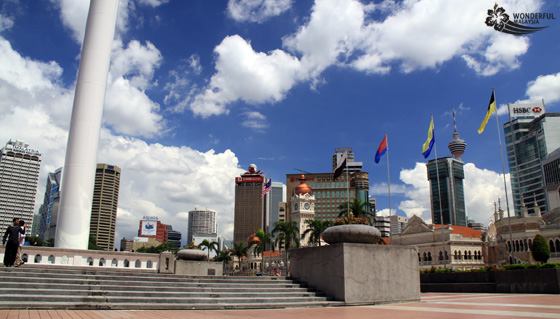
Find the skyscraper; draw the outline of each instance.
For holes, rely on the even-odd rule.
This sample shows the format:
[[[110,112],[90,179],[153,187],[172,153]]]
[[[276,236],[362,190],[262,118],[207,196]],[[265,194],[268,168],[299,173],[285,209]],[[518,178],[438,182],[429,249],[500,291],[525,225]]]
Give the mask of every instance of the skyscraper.
[[[113,250],[114,246],[116,222],[120,181],[121,169],[117,166],[106,164],[97,164],[95,179],[90,226],[90,236],[95,236],[97,242],[97,246],[102,247],[106,250]]]
[[[27,233],[32,234],[32,228],[33,214],[41,161],[41,155],[38,150],[29,148],[29,145],[19,140],[10,140],[0,151],[0,229],[5,230],[7,226],[12,225],[13,218],[17,217],[22,219],[28,224]]]
[[[168,229],[168,242],[173,244],[174,245],[179,248],[181,248],[181,243],[182,235],[180,231],[174,230],[173,229],[172,225],[166,225]]]
[[[271,191],[267,194],[268,202],[267,206],[268,210],[268,229],[269,233],[274,227],[274,224],[279,221],[279,203],[283,202],[285,201],[284,190],[284,184],[280,182],[271,182]]]
[[[53,206],[57,207],[55,204],[55,199],[59,199],[60,191],[60,187],[62,167],[54,171],[48,174],[47,179],[45,191],[43,204],[41,205],[39,210],[40,220],[37,234],[43,239],[46,240],[50,238],[54,238],[54,233],[49,233],[52,218],[58,216],[55,211],[53,217]]]
[[[234,222],[234,242],[242,241],[246,242],[250,236],[260,229],[266,230],[267,223],[266,208],[266,201],[267,193],[263,198],[263,185],[267,182],[262,172],[258,171],[256,165],[251,164],[248,171],[235,179],[235,199]]]
[[[447,157],[431,160],[427,163],[428,179],[430,183],[432,219],[433,224],[442,224],[441,218],[443,217],[443,224],[449,225],[467,226],[463,181],[464,177],[464,164],[461,159],[463,153],[466,147],[465,141],[461,139],[457,131],[455,119],[455,114],[453,109],[454,131],[453,138],[448,145],[449,150],[453,154],[454,158]]]
[[[521,216],[522,201],[529,210],[532,214],[534,210],[535,199],[542,213],[547,212],[549,208],[548,199],[546,195],[542,165],[542,161],[555,150],[560,147],[560,113],[544,113],[544,106],[541,114],[537,117],[524,113],[522,117],[518,117],[504,124],[504,132],[506,143],[508,161],[510,173],[515,215]],[[537,105],[532,108],[542,108]],[[513,116],[519,113],[514,113]]]
[[[335,152],[332,156],[332,171],[334,172],[337,166],[339,161],[345,152],[347,153],[347,160],[346,167],[342,170],[344,175],[348,171],[349,173],[361,171],[363,164],[362,162],[354,162],[354,153],[352,152],[352,148],[348,147],[344,148],[335,148]]]
[[[218,226],[217,221],[216,212],[210,209],[196,206],[194,210],[188,212],[188,233],[187,237],[188,239],[187,244],[191,245],[195,237],[217,237],[217,228]]]

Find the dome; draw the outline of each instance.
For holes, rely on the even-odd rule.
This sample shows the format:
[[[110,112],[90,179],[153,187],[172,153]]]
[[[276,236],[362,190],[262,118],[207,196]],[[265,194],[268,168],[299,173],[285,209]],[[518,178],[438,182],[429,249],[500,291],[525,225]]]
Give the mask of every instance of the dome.
[[[300,178],[300,184],[295,187],[294,192],[297,195],[302,195],[307,193],[308,194],[312,195],[312,189],[305,183],[306,179],[304,175],[302,174]]]

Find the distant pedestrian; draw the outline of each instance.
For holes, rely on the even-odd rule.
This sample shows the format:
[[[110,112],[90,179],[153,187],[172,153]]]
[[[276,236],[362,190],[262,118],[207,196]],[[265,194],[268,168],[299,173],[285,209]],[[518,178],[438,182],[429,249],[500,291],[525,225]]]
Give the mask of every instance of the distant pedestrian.
[[[21,258],[21,255],[22,247],[25,241],[25,235],[21,233],[18,234],[19,238],[19,247],[18,245],[15,261],[13,266],[18,267],[25,263]],[[26,225],[24,221],[20,219],[19,223],[19,227],[23,229],[25,234]]]
[[[25,230],[19,226],[19,218],[13,218],[13,225],[8,227],[3,237],[3,244],[7,246],[5,247],[4,260],[4,267],[12,267],[14,264],[19,244],[19,234],[25,234]]]

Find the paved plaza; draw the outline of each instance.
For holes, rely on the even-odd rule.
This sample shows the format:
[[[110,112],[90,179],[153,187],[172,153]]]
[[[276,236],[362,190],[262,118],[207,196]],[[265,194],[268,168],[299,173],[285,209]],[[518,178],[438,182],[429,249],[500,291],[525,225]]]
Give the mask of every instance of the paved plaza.
[[[97,319],[112,318],[202,318],[206,319],[239,318],[289,319],[303,318],[307,319],[352,318],[388,318],[392,319],[407,318],[421,319],[426,318],[434,319],[443,318],[463,319],[506,318],[560,318],[560,295],[514,294],[487,294],[423,293],[421,302],[385,305],[344,307],[253,310],[219,310],[213,311],[203,310],[181,311],[87,310],[0,310],[0,319],[7,318],[93,318]]]

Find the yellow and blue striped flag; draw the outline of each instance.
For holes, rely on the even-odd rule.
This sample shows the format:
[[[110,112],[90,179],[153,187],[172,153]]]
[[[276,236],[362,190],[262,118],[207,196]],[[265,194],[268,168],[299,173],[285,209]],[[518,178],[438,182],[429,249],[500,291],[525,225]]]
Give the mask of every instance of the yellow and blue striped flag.
[[[433,122],[433,118],[432,117],[430,124],[428,133],[428,137],[426,141],[423,145],[422,153],[426,159],[429,155],[435,142],[434,126]]]

